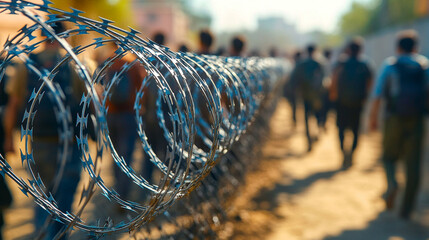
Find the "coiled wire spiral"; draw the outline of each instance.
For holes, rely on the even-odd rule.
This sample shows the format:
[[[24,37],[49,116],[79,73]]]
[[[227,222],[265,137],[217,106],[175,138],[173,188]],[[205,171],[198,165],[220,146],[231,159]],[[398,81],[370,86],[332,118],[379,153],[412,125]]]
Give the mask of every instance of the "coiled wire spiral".
[[[21,161],[28,173],[28,179],[16,174],[6,159],[0,155],[0,170],[16,182],[24,194],[29,195],[56,220],[65,224],[64,232],[76,228],[99,236],[108,233],[140,229],[161,212],[169,221],[174,222],[173,214],[167,211],[176,202],[200,186],[204,178],[210,176],[197,191],[196,199],[213,198],[219,193],[221,178],[226,178],[231,185],[237,185],[237,175],[245,171],[246,163],[233,153],[226,157],[233,146],[239,144],[242,150],[254,146],[246,136],[252,127],[257,128],[263,124],[267,125],[267,120],[258,122],[258,116],[271,114],[275,105],[275,100],[268,101],[281,84],[289,69],[288,63],[282,60],[270,58],[235,58],[197,55],[192,53],[174,52],[149,40],[142,39],[134,29],[124,30],[114,26],[111,21],[102,18],[98,21],[81,16],[81,12],[74,9],[69,12],[52,7],[48,1],[38,4],[20,0],[0,1],[1,14],[22,14],[34,24],[22,28],[15,36],[8,39],[0,54],[5,57],[0,67],[3,77],[7,68],[17,62],[23,63],[27,69],[38,76],[42,84],[31,92],[21,123],[21,139],[25,145],[21,151]],[[54,104],[61,150],[54,182],[59,182],[69,157],[70,146],[78,144],[84,169],[88,177],[82,188],[79,207],[72,212],[63,212],[58,207],[54,192],[48,192],[36,168],[38,159],[33,157],[31,147],[33,139],[33,124],[40,101],[48,92]],[[136,91],[134,106],[136,129],[142,149],[159,171],[158,181],[148,182],[116,150],[111,138],[106,118],[109,113],[107,102],[115,88],[128,72],[135,66],[144,68],[146,73],[141,85]],[[137,202],[126,199],[104,180],[101,170],[102,161],[106,154],[111,156],[116,166],[131,179],[134,184],[145,191],[146,197]],[[70,64],[84,87],[78,114],[73,116],[64,97],[64,91],[56,81],[56,77],[62,66]],[[91,199],[100,194],[109,200],[111,207],[118,205],[132,213],[125,221],[118,222],[110,217],[102,220],[85,219],[83,214]],[[65,53],[52,70],[36,67],[29,56],[48,40],[58,42]],[[149,116],[142,113],[145,98],[149,95],[154,96],[157,122],[165,144],[162,151],[155,151],[146,132]],[[116,46],[114,53],[95,68],[88,67],[87,54],[110,46]],[[106,82],[107,73],[115,61],[131,55],[133,60],[125,64]],[[52,27],[59,22],[66,24],[67,30],[56,34]],[[78,38],[85,44],[72,47],[69,43]],[[184,207],[191,213],[195,211],[190,200]],[[45,38],[35,38],[42,32]],[[187,237],[195,236],[188,231]]]

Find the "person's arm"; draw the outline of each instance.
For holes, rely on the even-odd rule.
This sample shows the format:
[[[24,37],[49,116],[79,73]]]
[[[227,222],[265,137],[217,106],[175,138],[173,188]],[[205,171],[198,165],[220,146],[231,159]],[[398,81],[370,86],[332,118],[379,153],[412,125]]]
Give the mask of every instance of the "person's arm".
[[[381,98],[376,98],[372,101],[370,109],[370,113],[369,126],[371,131],[376,131],[378,128],[378,123],[379,119],[378,119],[380,108],[381,102]]]
[[[366,89],[367,97],[371,91],[373,87],[374,81],[374,77],[372,68],[368,65],[366,67],[368,72],[368,76],[366,82]]]
[[[5,109],[5,112],[3,122],[4,126],[5,136],[4,148],[5,152],[15,152],[14,147],[14,140],[13,135],[14,131],[17,121],[18,112],[23,102],[23,97],[26,93],[27,79],[27,70],[24,64],[20,63],[17,63],[13,66],[9,66],[6,70],[6,74],[8,78],[6,87],[6,91],[9,95],[9,99]]]
[[[424,58],[424,62],[422,64],[425,70],[425,97],[426,95],[425,102],[425,110],[427,114],[429,111],[429,60],[426,58]]]
[[[392,59],[391,59],[387,61],[386,61],[383,66],[380,74],[376,80],[374,86],[371,98],[372,98],[372,101],[370,106],[369,125],[371,131],[374,131],[378,129],[378,124],[379,120],[378,118],[380,110],[382,96],[387,80],[390,76],[391,75]]]

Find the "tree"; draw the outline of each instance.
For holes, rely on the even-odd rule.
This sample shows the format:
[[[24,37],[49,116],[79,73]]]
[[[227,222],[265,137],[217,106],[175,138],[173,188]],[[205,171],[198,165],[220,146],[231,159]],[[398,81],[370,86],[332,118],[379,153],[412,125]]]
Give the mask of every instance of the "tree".
[[[339,25],[340,27],[340,33],[346,37],[358,35],[363,35],[367,33],[369,23],[371,16],[373,12],[373,8],[371,6],[356,2],[353,2],[350,10],[341,17]]]
[[[339,25],[340,25],[340,33],[345,36],[364,35],[369,34],[384,28],[413,21],[419,17],[418,11],[416,9],[417,0],[373,0],[367,4],[353,2],[350,10],[341,17]]]
[[[389,0],[389,15],[391,20],[390,24],[399,24],[409,22],[416,19],[418,17],[415,6],[416,6],[416,1],[414,0]]]

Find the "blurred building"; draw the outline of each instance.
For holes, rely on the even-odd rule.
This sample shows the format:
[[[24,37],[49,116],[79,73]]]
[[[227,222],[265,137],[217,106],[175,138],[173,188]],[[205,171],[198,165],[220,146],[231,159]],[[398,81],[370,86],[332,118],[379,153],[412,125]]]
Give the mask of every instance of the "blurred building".
[[[266,17],[264,18],[259,18],[258,21],[258,28],[259,30],[272,31],[283,31],[288,32],[295,35],[296,31],[295,26],[286,22],[283,17]]]
[[[133,3],[136,19],[136,24],[139,30],[142,31],[143,35],[150,38],[154,35],[159,32],[163,33],[166,37],[166,45],[176,45],[186,40],[189,32],[189,19],[183,10],[181,2],[173,0],[135,0],[134,5]]]
[[[211,17],[204,15],[192,12],[187,5],[185,1],[177,0],[134,0],[133,5],[136,21],[137,28],[143,33],[143,36],[151,37],[155,34],[159,32],[163,33],[166,37],[166,45],[174,48],[183,43],[189,44],[190,39],[192,39],[192,34],[200,30],[200,29],[209,27],[211,23]]]
[[[274,48],[281,54],[288,51],[295,49],[297,45],[301,45],[305,36],[297,31],[295,25],[287,23],[284,18],[275,16],[273,17],[269,17],[259,18],[257,24],[257,29],[250,31],[242,31],[237,33],[229,32],[219,33],[216,43],[216,48],[223,47],[227,48],[230,46],[230,42],[234,35],[240,34],[246,38],[247,42],[245,51],[251,55],[254,53],[258,53],[263,56],[267,56],[270,50]]]
[[[298,45],[303,42],[305,37],[300,33],[299,33],[294,24],[291,24],[285,21],[284,17],[267,17],[263,18],[259,18],[258,23],[257,32],[271,34],[271,36],[275,36],[279,42],[283,38],[285,44],[289,44]]]

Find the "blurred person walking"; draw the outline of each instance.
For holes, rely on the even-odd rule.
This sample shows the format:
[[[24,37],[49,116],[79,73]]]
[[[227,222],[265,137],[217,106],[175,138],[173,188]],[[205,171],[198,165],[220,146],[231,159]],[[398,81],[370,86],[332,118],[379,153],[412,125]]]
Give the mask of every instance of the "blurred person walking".
[[[270,57],[275,58],[279,56],[279,54],[277,48],[273,47],[271,47],[268,54],[269,56]]]
[[[329,49],[325,49],[323,52],[323,58],[324,56],[323,64],[325,76],[322,83],[321,92],[320,91],[322,105],[320,110],[316,113],[316,116],[319,127],[319,129],[324,130],[326,129],[326,125],[327,117],[328,113],[331,108],[331,102],[329,98],[329,91],[331,83],[332,57],[332,51]]]
[[[312,150],[313,142],[317,140],[318,129],[314,130],[310,130],[310,123],[309,123],[311,116],[315,117],[315,113],[321,109],[322,105],[321,92],[322,84],[324,76],[324,71],[322,63],[317,59],[315,55],[316,51],[316,45],[309,45],[307,48],[307,58],[298,63],[293,71],[290,79],[291,83],[290,84],[296,88],[297,92],[302,99],[304,104],[305,122],[306,134],[308,143],[308,147],[307,151],[309,152]],[[317,131],[317,134],[313,133]]]
[[[112,92],[106,103],[108,108],[107,121],[109,129],[109,134],[112,142],[119,156],[123,157],[126,163],[130,165],[132,162],[132,156],[135,148],[135,144],[137,137],[137,124],[135,119],[134,104],[136,94],[142,83],[145,74],[143,69],[139,66],[139,62],[134,62],[126,56],[119,57],[121,58],[116,58],[112,65],[109,67],[106,76],[106,81],[111,81],[115,76],[119,76],[116,83],[112,89]],[[132,181],[120,168],[115,165],[114,168],[115,183],[117,192],[121,197],[125,199],[129,197]],[[114,56],[114,51],[118,49],[117,45],[112,44],[112,56]],[[129,69],[121,74],[123,68],[132,65]]]
[[[181,44],[178,49],[179,52],[183,52],[184,53],[189,52],[189,49],[187,45],[185,44]]]
[[[76,143],[72,139],[67,146],[69,150],[59,185],[54,181],[59,171],[61,162],[63,142],[59,133],[60,125],[57,121],[57,115],[54,110],[55,106],[53,94],[45,89],[46,93],[37,107],[37,114],[34,119],[32,149],[34,157],[37,163],[36,169],[48,191],[52,193],[54,198],[58,204],[58,208],[64,212],[71,212],[74,195],[80,179],[82,164],[80,158],[81,154]],[[29,105],[28,100],[33,89],[38,89],[43,82],[35,72],[29,69],[22,63],[17,63],[14,67],[7,85],[6,89],[9,97],[4,120],[6,137],[4,146],[6,151],[14,152],[13,130],[18,121],[18,115]],[[75,71],[72,63],[64,63],[58,70],[52,81],[58,84],[64,94],[64,103],[69,108],[73,121],[72,126],[76,126],[76,117],[78,113],[80,100],[84,91],[84,85]],[[64,58],[60,42],[47,40],[43,42],[44,49],[38,53],[31,53],[29,57],[37,69],[51,71]],[[42,208],[36,205],[34,222],[37,232],[45,228],[48,218],[48,213]],[[43,231],[39,232],[38,238],[52,239],[65,225],[56,221],[49,225],[47,232]],[[65,27],[58,21],[53,29],[57,35],[66,31]],[[23,124],[29,121],[27,117]]]
[[[199,47],[198,54],[206,55],[210,55],[213,54],[211,50],[212,45],[214,40],[213,35],[209,30],[201,30],[199,34]]]
[[[296,81],[292,81],[291,77],[288,82],[285,84],[284,93],[285,97],[289,102],[291,106],[292,114],[293,126],[295,129],[297,121],[296,116],[297,97],[296,90],[296,86],[293,84],[296,84]],[[296,66],[298,65],[301,60],[302,54],[300,51],[296,51],[293,58],[295,66],[294,71],[296,70]],[[295,76],[293,72],[290,76]]]
[[[164,46],[165,44],[165,37],[164,33],[158,32],[154,34],[152,38],[154,42],[160,45]]]
[[[145,114],[144,112],[146,123],[144,129],[149,143],[154,153],[161,159],[165,156],[165,150],[167,143],[164,137],[164,133],[159,124],[157,114],[157,100],[159,96],[159,90],[156,84],[154,79],[148,80],[148,91],[145,91],[145,103],[144,101]],[[154,163],[151,162],[149,154],[148,155],[145,150],[144,155],[144,159],[142,169],[142,177],[152,184],[152,180],[154,173],[155,167]],[[157,44],[164,45],[166,40],[163,33],[157,33],[154,37],[154,39]],[[161,110],[164,115],[168,115],[168,109],[165,104],[161,104]],[[165,76],[164,69],[158,69]]]
[[[243,57],[244,55],[244,51],[246,43],[244,37],[240,36],[236,36],[232,39],[230,49],[230,56],[235,57]]]
[[[386,174],[387,188],[384,198],[388,210],[393,209],[396,196],[398,189],[398,184],[395,176],[398,158],[402,158],[405,163],[405,173],[406,177],[405,192],[399,214],[401,218],[409,219],[414,208],[420,182],[421,168],[422,146],[423,137],[425,133],[424,124],[424,114],[427,109],[427,96],[429,75],[429,62],[427,58],[421,55],[417,54],[418,34],[412,30],[408,31],[400,32],[397,39],[397,56],[388,58],[385,62],[380,74],[376,81],[374,91],[374,101],[372,102],[370,116],[370,126],[373,131],[377,128],[379,112],[382,99],[386,100],[383,135],[382,154],[382,158]]]
[[[359,56],[362,50],[363,40],[360,38],[355,38],[348,44],[347,49],[348,57],[343,56],[336,65],[333,72],[332,81],[330,92],[330,100],[336,103],[337,119],[337,124],[339,133],[340,147],[343,154],[343,168],[349,168],[352,164],[352,160],[353,154],[357,147],[359,134],[361,113],[372,84],[373,73],[368,62]],[[345,149],[344,143],[345,139],[345,132],[347,129],[351,130],[353,134],[353,142],[350,150]]]
[[[3,212],[11,205],[12,201],[12,197],[9,189],[3,176],[0,175],[0,240],[4,240],[3,239],[2,229],[4,224],[4,219]],[[4,78],[0,80],[0,153],[5,159],[4,142],[4,138],[5,136],[3,123],[4,111],[8,101],[8,96],[5,91],[5,87],[7,79],[5,76]]]

